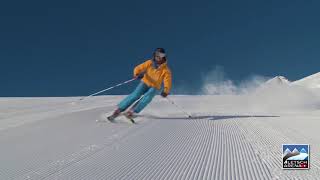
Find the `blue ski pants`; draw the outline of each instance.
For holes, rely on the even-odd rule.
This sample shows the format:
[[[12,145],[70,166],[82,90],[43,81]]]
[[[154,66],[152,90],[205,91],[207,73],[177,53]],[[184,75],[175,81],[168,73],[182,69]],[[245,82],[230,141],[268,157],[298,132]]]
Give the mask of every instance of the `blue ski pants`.
[[[118,105],[118,107],[121,111],[121,112],[126,110],[129,107],[143,95],[145,95],[132,107],[134,112],[137,113],[141,112],[152,100],[156,94],[157,93],[157,89],[148,86],[142,82],[139,83],[139,84],[133,92],[121,101]]]

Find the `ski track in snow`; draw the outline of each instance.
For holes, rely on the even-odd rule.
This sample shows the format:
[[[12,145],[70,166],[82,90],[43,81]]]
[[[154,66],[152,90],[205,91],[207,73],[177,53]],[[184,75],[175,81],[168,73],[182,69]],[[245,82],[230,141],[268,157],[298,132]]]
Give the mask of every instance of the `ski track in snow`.
[[[313,125],[319,123],[316,115],[308,117],[304,116],[272,117],[236,115],[225,112],[226,115],[210,116],[206,117],[199,113],[198,118],[192,119],[183,118],[183,114],[175,111],[169,111],[168,104],[156,113],[153,108],[164,102],[156,98],[155,102],[148,109],[145,114],[159,114],[163,116],[147,115],[137,118],[138,124],[133,125],[120,118],[121,123],[96,123],[95,121],[101,113],[113,111],[114,107],[109,103],[116,104],[118,97],[104,97],[86,101],[81,104],[66,108],[65,103],[71,101],[52,102],[50,107],[50,101],[37,110],[20,108],[27,122],[22,122],[13,126],[8,125],[10,119],[8,113],[3,115],[8,119],[1,120],[4,128],[0,132],[0,179],[131,179],[183,179],[238,179],[242,180],[271,179],[315,179],[320,176],[320,146],[319,137],[313,136],[317,130]],[[281,143],[310,143],[311,155],[311,161],[310,170],[282,170]],[[219,102],[213,105],[211,109],[228,108],[228,104],[224,105]],[[31,114],[44,113],[38,120],[33,120]],[[181,97],[174,97],[175,101],[182,105],[186,106]],[[10,117],[14,118],[21,115],[11,109]],[[300,123],[302,119],[309,121],[309,125]],[[162,115],[161,112],[167,112],[168,116]]]

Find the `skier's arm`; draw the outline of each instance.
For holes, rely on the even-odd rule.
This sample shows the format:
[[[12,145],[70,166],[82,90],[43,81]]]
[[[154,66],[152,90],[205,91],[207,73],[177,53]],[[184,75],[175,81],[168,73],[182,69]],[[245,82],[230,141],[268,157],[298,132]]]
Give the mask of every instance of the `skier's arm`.
[[[170,70],[165,73],[164,82],[164,88],[163,92],[167,94],[169,94],[172,86],[172,75]]]
[[[153,61],[150,60],[146,61],[143,63],[135,67],[134,70],[133,74],[134,76],[135,77],[140,76],[138,75],[143,74],[150,65],[150,63],[153,63],[151,62]]]

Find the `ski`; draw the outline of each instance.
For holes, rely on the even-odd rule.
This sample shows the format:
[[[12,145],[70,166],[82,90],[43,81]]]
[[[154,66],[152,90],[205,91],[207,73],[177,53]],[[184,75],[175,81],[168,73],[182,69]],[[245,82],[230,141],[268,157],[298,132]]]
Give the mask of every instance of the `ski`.
[[[102,114],[99,119],[96,120],[96,122],[106,122],[117,123],[116,118],[121,117],[119,116],[124,116],[126,119],[130,121],[130,123],[135,124],[136,124],[135,119],[134,121],[133,117],[130,117],[125,114],[127,113],[122,113],[116,116],[112,115],[108,116],[106,114]]]
[[[136,124],[136,123],[133,118],[125,115],[125,116],[132,124]]]

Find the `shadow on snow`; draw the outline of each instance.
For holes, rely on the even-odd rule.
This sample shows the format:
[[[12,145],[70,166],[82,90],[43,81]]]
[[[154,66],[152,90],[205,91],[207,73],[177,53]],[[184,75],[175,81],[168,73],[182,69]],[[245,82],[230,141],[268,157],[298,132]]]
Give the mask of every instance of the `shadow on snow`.
[[[204,119],[211,120],[223,120],[227,119],[242,118],[262,118],[275,117],[279,117],[281,116],[269,115],[209,115],[197,116],[195,115],[191,117],[193,118],[189,118],[185,116],[181,116],[179,117],[175,116],[169,117],[171,116],[165,117],[163,117],[151,115],[141,115],[139,116],[149,118],[156,119],[173,120],[200,120]]]

